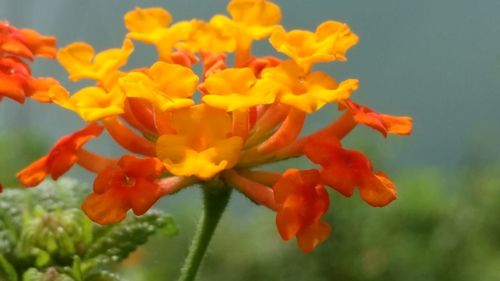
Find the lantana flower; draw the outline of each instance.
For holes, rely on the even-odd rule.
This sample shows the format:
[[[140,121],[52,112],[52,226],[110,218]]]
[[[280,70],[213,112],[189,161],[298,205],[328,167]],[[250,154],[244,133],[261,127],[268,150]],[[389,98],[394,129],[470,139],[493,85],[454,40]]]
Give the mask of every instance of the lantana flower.
[[[125,14],[125,25],[128,31],[121,48],[113,48],[96,53],[89,44],[80,41],[58,50],[57,57],[73,81],[85,78],[95,80],[95,85],[84,87],[72,95],[61,86],[52,86],[48,95],[50,101],[79,115],[90,127],[64,138],[44,157],[19,173],[18,177],[25,186],[37,185],[47,174],[57,178],[75,163],[96,174],[93,191],[83,204],[83,209],[93,221],[103,224],[116,223],[124,219],[130,209],[137,215],[143,214],[158,200],[189,186],[200,185],[206,194],[235,189],[256,203],[275,211],[278,232],[284,240],[296,239],[302,252],[309,252],[326,240],[333,229],[322,217],[328,210],[330,202],[327,186],[349,198],[358,189],[363,200],[375,207],[385,206],[396,198],[396,186],[385,173],[374,169],[370,160],[360,152],[344,148],[342,141],[358,124],[366,125],[384,134],[406,135],[411,133],[412,121],[410,117],[382,114],[352,101],[359,86],[357,78],[338,81],[328,73],[314,70],[315,63],[345,60],[349,49],[357,43],[358,38],[346,24],[332,21],[322,22],[314,32],[299,30],[286,31],[280,24],[281,12],[277,5],[267,0],[231,0],[228,6],[229,15],[216,15],[207,21],[197,19],[174,22],[171,13],[162,8],[137,8]],[[97,136],[104,129],[127,153],[117,159],[96,154],[82,148],[86,141]],[[158,61],[135,69],[123,69],[134,50],[132,40],[157,47]],[[312,163],[309,170],[300,170],[292,167],[281,173],[262,170],[258,166],[288,159],[293,157],[308,157]],[[304,134],[302,129],[308,117],[320,110],[328,110],[333,118],[331,123],[315,132]],[[252,51],[252,41],[269,39],[277,54],[258,57]],[[223,200],[206,206],[219,206],[228,203]],[[202,73],[196,73],[198,63]]]
[[[36,78],[32,76],[32,72],[28,62],[33,60],[37,57],[54,58],[56,50],[56,42],[55,37],[42,35],[35,31],[30,29],[19,29],[11,25],[5,21],[0,21],[0,101],[4,96],[23,104],[27,96],[37,100],[43,102],[49,101],[46,94],[51,86],[57,84],[57,81],[51,78]]]

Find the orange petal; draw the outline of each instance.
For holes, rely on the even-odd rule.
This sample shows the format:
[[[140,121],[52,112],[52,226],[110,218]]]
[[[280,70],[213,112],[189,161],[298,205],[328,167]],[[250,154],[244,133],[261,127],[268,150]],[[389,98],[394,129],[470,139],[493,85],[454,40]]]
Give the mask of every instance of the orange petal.
[[[368,176],[364,180],[359,189],[360,195],[363,199],[366,202],[372,206],[377,207],[383,207],[391,202],[396,199],[397,192],[393,183],[384,173],[380,172],[379,173]]]
[[[44,156],[31,164],[16,174],[16,176],[23,186],[28,187],[32,187],[36,186],[44,180],[48,173],[46,166],[47,156]]]
[[[329,237],[332,231],[330,225],[324,222],[319,221],[301,230],[297,235],[297,242],[302,252],[307,253],[311,252],[315,248],[325,240]]]

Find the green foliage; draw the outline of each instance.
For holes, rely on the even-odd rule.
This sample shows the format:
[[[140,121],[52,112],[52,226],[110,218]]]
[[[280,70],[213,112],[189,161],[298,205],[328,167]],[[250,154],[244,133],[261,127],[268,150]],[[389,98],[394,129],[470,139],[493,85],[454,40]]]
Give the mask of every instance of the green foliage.
[[[144,244],[151,235],[155,233],[159,229],[165,227],[167,221],[171,224],[173,220],[167,220],[165,216],[159,212],[150,212],[135,220],[130,220],[125,223],[119,224],[111,228],[104,229],[95,237],[93,242],[87,250],[85,255],[85,259],[95,265],[105,265],[118,262],[128,255],[132,252],[140,245]]]
[[[147,242],[148,238],[157,232],[166,229],[176,229],[173,219],[169,216],[157,211],[152,211],[141,217],[135,217],[118,224],[109,226],[99,226],[91,222],[79,208],[80,204],[89,188],[74,181],[62,179],[57,182],[47,182],[36,188],[28,190],[14,189],[9,189],[0,194],[0,281],[30,280],[45,281],[106,281],[121,280],[119,277],[104,270],[105,267],[115,265],[122,261],[139,246]]]

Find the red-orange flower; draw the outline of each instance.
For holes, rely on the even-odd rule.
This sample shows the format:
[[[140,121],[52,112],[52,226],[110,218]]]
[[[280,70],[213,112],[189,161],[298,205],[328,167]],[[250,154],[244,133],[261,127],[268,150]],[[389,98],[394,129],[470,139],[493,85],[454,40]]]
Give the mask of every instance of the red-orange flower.
[[[114,165],[109,167],[97,175],[94,182],[94,192],[87,197],[82,206],[83,211],[95,222],[102,224],[116,223],[124,219],[128,210],[131,208],[136,215],[143,215],[163,194],[162,188],[157,182],[157,178],[163,173],[164,169],[162,162],[156,158],[137,158],[132,155],[125,155]]]
[[[354,119],[357,123],[363,124],[372,128],[378,131],[386,137],[388,134],[407,135],[411,134],[412,130],[412,118],[407,116],[395,116],[379,113],[368,107],[363,105],[358,104],[349,99],[343,101],[342,106],[346,108],[352,115]]]
[[[322,166],[321,175],[323,182],[330,186],[343,195],[349,197],[353,194],[355,187],[358,187],[360,195],[364,201],[373,206],[378,207],[385,206],[396,198],[396,190],[391,180],[383,172],[374,172],[371,161],[364,155],[358,151],[343,149],[340,143],[337,139],[323,136],[312,139],[304,148],[306,156],[312,161]]]
[[[20,59],[12,56],[0,57],[0,97],[8,97],[20,103],[24,102],[26,97],[30,97],[31,96],[39,100],[41,95],[47,92],[51,86],[57,83],[54,79],[48,78],[32,78],[31,71],[28,65]]]
[[[18,29],[10,25],[6,22],[0,20],[0,99],[7,97],[21,103],[25,102],[25,97],[29,96],[37,100],[44,102],[48,101],[45,94],[51,86],[57,83],[54,79],[48,78],[33,78],[29,66],[22,58],[33,60],[35,56],[42,56],[52,58],[55,54],[55,38],[41,35],[32,30],[26,29]]]
[[[0,21],[0,54],[6,53],[24,57],[32,60],[36,56],[41,56],[51,58],[55,57],[55,47],[56,41],[55,37],[42,35],[33,30],[27,29],[18,29],[7,22],[3,21]]]
[[[47,155],[39,159],[19,172],[16,176],[23,185],[27,187],[32,187],[38,185],[49,174],[53,179],[56,180],[71,168],[74,163],[79,159],[77,154],[84,144],[101,133],[103,129],[101,126],[94,123],[87,126],[83,129],[61,138],[53,147]]]
[[[311,251],[331,234],[331,228],[327,223],[320,221],[321,217],[325,214],[329,206],[329,197],[327,192],[321,183],[318,170],[310,170],[302,171],[294,169],[288,169],[276,183],[273,188],[274,190],[275,200],[279,207],[277,212],[276,223],[281,237],[285,240],[289,240],[296,235],[298,244],[301,250],[306,253]]]

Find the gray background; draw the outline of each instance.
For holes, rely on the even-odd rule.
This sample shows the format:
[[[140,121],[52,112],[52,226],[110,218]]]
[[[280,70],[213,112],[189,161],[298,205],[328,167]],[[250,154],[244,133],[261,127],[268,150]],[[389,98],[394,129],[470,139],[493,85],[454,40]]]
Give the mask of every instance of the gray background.
[[[500,0],[469,1],[465,0],[427,0],[413,1],[391,0],[363,1],[359,0],[339,1],[324,0],[318,1],[281,0],[276,2],[282,7],[284,24],[287,29],[296,28],[312,29],[324,20],[333,19],[345,22],[361,37],[359,44],[348,53],[349,62],[320,66],[338,78],[357,77],[361,82],[361,88],[355,95],[355,100],[365,103],[382,112],[414,116],[414,135],[408,138],[391,137],[387,141],[363,128],[353,135],[382,150],[393,165],[405,167],[438,166],[448,168],[456,167],[467,157],[497,158],[498,152],[500,114],[497,109],[500,104]],[[58,36],[60,47],[79,40],[89,42],[99,49],[121,46],[125,31],[122,18],[124,13],[136,6],[162,6],[170,10],[176,20],[195,18],[208,19],[212,14],[225,12],[226,1],[216,0],[127,1],[122,0],[0,0],[0,18],[9,20],[19,27],[35,28],[41,32]],[[67,112],[55,106],[42,106],[29,101],[24,107],[7,100],[0,105],[0,124],[3,134],[18,130],[30,130],[43,135],[52,141],[80,126],[82,122],[71,112]],[[36,63],[34,70],[36,75],[56,76],[64,81],[65,73],[59,65],[52,61],[41,61]],[[142,47],[132,60],[131,65],[147,65],[155,58],[154,49]],[[329,111],[325,110],[309,122],[308,131],[327,123]],[[104,140],[92,146],[100,151],[113,154],[119,151],[111,142]],[[75,90],[83,85],[67,84],[68,88]]]

